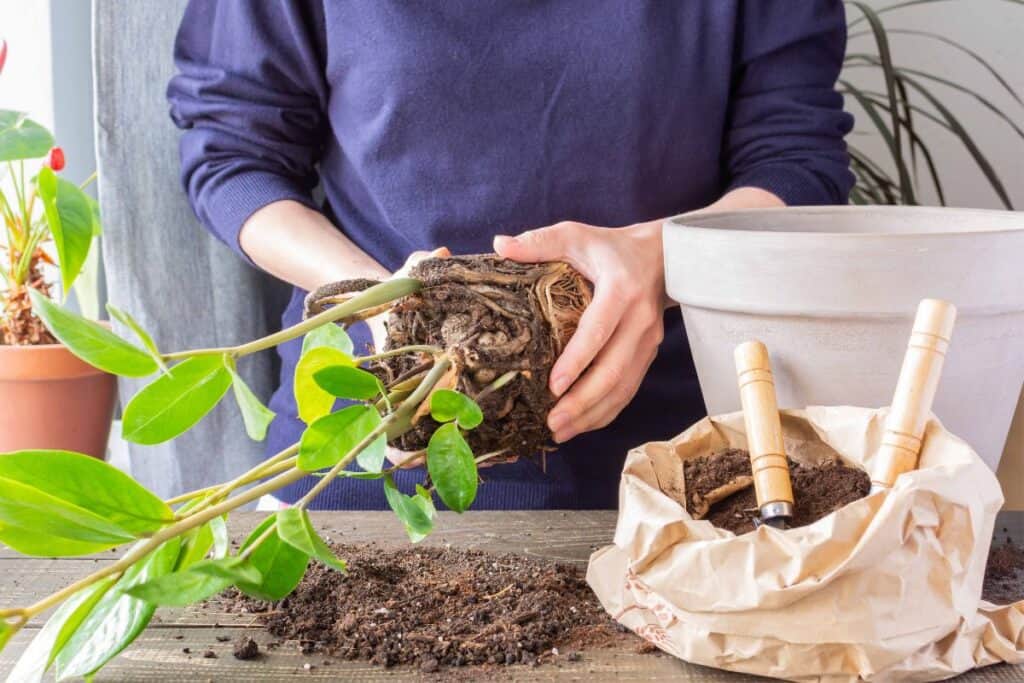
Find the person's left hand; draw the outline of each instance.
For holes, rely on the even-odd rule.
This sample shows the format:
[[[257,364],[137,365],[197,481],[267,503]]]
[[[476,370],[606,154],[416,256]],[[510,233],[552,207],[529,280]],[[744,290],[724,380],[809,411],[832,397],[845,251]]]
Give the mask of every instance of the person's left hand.
[[[655,356],[663,337],[663,313],[667,303],[664,287],[661,230],[661,220],[617,229],[602,228],[573,222],[565,222],[523,233],[515,237],[497,236],[493,247],[500,256],[522,262],[565,261],[572,265],[594,284],[594,298],[582,316],[578,327],[552,370],[549,385],[551,392],[561,398],[549,414],[548,425],[559,444],[579,434],[608,425],[632,399]]]

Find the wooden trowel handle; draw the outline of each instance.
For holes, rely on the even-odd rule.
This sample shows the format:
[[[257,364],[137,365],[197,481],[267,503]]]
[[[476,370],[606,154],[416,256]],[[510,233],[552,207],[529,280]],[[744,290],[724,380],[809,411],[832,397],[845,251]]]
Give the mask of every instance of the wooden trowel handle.
[[[747,438],[752,467],[758,506],[764,516],[767,505],[770,510],[784,510],[788,504],[789,513],[778,513],[785,517],[792,514],[793,496],[774,383],[767,347],[759,341],[748,341],[736,347],[734,355]]]
[[[916,469],[926,423],[931,411],[956,318],[956,308],[952,303],[934,299],[920,301],[910,339],[886,422],[882,443],[877,455],[872,480],[873,490],[891,487],[900,474]]]

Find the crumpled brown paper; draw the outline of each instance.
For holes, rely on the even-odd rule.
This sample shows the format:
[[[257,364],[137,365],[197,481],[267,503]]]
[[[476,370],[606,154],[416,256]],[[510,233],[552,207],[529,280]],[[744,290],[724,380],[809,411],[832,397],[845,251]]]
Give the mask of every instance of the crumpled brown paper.
[[[1004,501],[996,478],[970,447],[933,420],[927,426],[918,470],[901,476],[891,491],[859,500],[809,526],[783,531],[764,526],[742,537],[690,517],[684,507],[683,461],[727,447],[747,448],[741,413],[702,420],[672,441],[646,444],[629,452],[620,486],[620,509],[614,543],[592,555],[586,578],[611,616],[673,656],[707,666],[795,681],[934,681],[996,662],[1024,663],[1024,601],[998,607],[979,599],[996,514]],[[832,447],[850,464],[870,469],[882,435],[885,411],[850,407],[815,407],[782,413],[788,453],[807,459]]]

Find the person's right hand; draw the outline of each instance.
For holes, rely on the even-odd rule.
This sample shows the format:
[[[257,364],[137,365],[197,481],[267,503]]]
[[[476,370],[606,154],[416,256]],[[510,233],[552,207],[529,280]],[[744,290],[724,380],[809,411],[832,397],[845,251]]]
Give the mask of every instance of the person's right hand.
[[[411,268],[421,261],[428,258],[446,258],[452,254],[447,247],[441,247],[430,251],[416,251],[410,254],[404,264],[390,276],[390,279],[407,277]],[[372,335],[372,340],[376,353],[384,350],[387,337],[386,329],[384,324],[386,315],[382,314],[366,320]]]

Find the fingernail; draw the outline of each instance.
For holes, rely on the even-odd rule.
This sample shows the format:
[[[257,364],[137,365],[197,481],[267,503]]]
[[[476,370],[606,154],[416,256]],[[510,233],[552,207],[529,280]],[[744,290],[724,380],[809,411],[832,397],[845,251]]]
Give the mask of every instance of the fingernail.
[[[565,376],[559,376],[552,379],[551,384],[551,391],[556,396],[561,396],[567,389],[569,385],[569,379]]]
[[[566,430],[561,432],[554,434],[553,439],[555,443],[560,444],[565,442],[573,438],[577,434],[571,430]]]
[[[551,431],[556,433],[568,426],[571,422],[571,416],[565,412],[558,412],[549,416],[548,424]]]
[[[502,235],[498,235],[494,237],[493,244],[495,251],[500,251],[514,244],[515,242],[515,238],[510,236]]]

